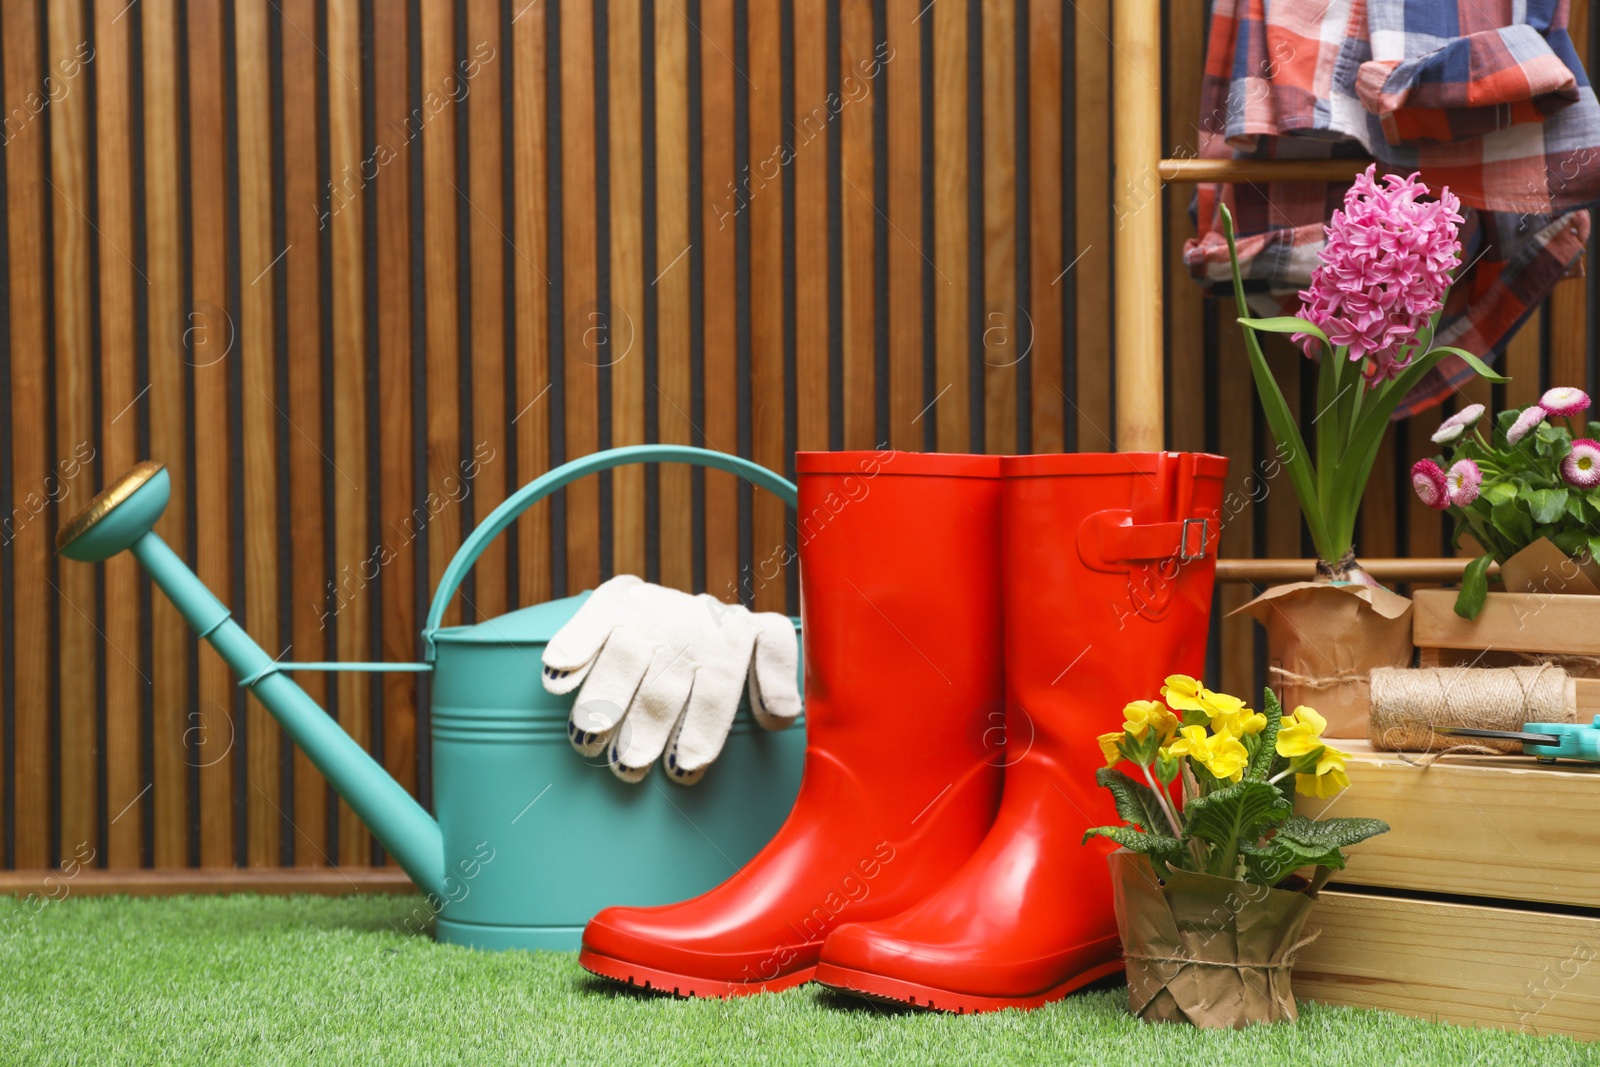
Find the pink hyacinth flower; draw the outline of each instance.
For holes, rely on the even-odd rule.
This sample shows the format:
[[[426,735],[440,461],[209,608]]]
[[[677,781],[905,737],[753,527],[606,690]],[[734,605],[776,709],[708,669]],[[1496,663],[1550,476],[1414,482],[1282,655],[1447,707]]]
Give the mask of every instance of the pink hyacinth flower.
[[[1445,472],[1432,459],[1423,459],[1416,462],[1411,469],[1411,477],[1413,489],[1426,506],[1441,511],[1450,505],[1448,485]]]
[[[1397,375],[1413,358],[1419,333],[1444,304],[1460,254],[1459,225],[1462,221],[1459,199],[1444,188],[1436,200],[1425,200],[1431,191],[1413,174],[1405,179],[1391,173],[1376,181],[1375,164],[1357,177],[1326,229],[1327,240],[1308,289],[1301,291],[1302,317],[1318,325],[1335,346],[1347,346],[1351,361],[1366,361],[1365,375],[1380,381]],[[1317,355],[1320,343],[1306,335],[1298,335],[1309,357]]]
[[[1545,409],[1537,405],[1525,409],[1507,432],[1507,441],[1513,445],[1517,444],[1545,420],[1547,413]]]
[[[1582,390],[1572,387],[1556,387],[1545,392],[1538,402],[1540,408],[1552,416],[1570,417],[1579,415],[1589,407],[1591,402],[1590,397]]]
[[[1571,486],[1581,489],[1590,489],[1600,485],[1600,443],[1592,439],[1585,438],[1573,441],[1572,451],[1561,463],[1561,473],[1564,480]]]
[[[1468,458],[1459,461],[1452,466],[1446,476],[1447,492],[1449,503],[1459,507],[1466,507],[1478,498],[1483,478],[1481,471],[1477,464]]]

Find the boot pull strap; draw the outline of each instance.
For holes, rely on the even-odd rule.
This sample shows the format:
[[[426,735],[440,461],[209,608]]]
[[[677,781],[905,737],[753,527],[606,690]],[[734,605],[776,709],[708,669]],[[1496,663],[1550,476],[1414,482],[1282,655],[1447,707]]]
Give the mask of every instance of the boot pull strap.
[[[1207,518],[1192,517],[1196,459],[1194,454],[1159,453],[1154,474],[1136,487],[1130,509],[1105,509],[1087,517],[1079,531],[1079,553],[1091,568],[1106,571],[1126,570],[1129,563],[1174,559],[1187,563],[1214,554],[1216,538]]]

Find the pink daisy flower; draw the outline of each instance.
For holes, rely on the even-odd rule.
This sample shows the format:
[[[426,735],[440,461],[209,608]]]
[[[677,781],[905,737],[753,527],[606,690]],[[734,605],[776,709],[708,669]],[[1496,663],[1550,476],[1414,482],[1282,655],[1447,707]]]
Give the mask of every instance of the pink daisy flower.
[[[1547,413],[1543,407],[1536,405],[1525,409],[1507,432],[1508,444],[1516,445],[1538,426],[1545,421]]]
[[[1592,439],[1585,438],[1574,440],[1571,453],[1562,461],[1561,472],[1563,479],[1571,486],[1581,489],[1589,489],[1600,485],[1600,443]]]
[[[1572,387],[1556,387],[1545,392],[1539,401],[1539,407],[1552,416],[1570,417],[1579,415],[1589,407],[1591,402],[1590,397],[1582,390]]]
[[[1411,469],[1412,486],[1417,495],[1428,507],[1442,511],[1450,505],[1448,484],[1445,472],[1432,459],[1423,459],[1416,462]]]
[[[1477,464],[1469,459],[1463,459],[1454,464],[1446,475],[1447,495],[1450,504],[1460,507],[1466,507],[1478,498],[1483,478],[1481,471]]]
[[[1463,434],[1480,420],[1486,410],[1484,404],[1472,404],[1443,421],[1431,439],[1435,443],[1443,444],[1450,443],[1460,438]]]

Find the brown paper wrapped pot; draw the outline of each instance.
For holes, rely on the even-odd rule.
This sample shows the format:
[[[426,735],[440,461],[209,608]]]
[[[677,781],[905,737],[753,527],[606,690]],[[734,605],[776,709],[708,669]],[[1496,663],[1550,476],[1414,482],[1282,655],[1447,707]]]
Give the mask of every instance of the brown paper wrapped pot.
[[[1297,1019],[1297,1011],[1291,987],[1291,970],[1313,900],[1305,894],[1175,870],[1163,885],[1146,856],[1122,849],[1109,856],[1117,918],[1125,955],[1130,1012],[1147,1021],[1186,1022],[1204,1028],[1237,1028],[1253,1023]]]
[[[1261,622],[1267,634],[1269,679],[1287,714],[1300,705],[1312,706],[1329,722],[1324,736],[1334,739],[1365,738],[1368,733],[1370,696],[1368,676],[1375,667],[1410,667],[1412,659],[1412,601],[1388,590],[1365,584],[1318,581],[1276,585],[1230,614],[1247,614]]]

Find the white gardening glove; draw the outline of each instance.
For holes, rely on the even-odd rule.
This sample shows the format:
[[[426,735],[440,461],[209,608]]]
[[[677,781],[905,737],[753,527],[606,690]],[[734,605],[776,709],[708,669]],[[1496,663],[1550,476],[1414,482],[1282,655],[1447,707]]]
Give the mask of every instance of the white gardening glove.
[[[589,757],[605,751],[612,773],[629,782],[641,781],[665,748],[667,777],[686,785],[696,782],[722,749],[747,683],[753,715],[766,730],[782,729],[793,722],[801,707],[796,679],[798,650],[793,621],[777,613],[753,613],[741,606],[724,604],[708,594],[696,596],[644,582],[635,576],[618,576],[602,584],[550,641],[543,655],[543,683],[548,692],[564,695],[583,683],[569,719],[569,735],[575,748]]]

